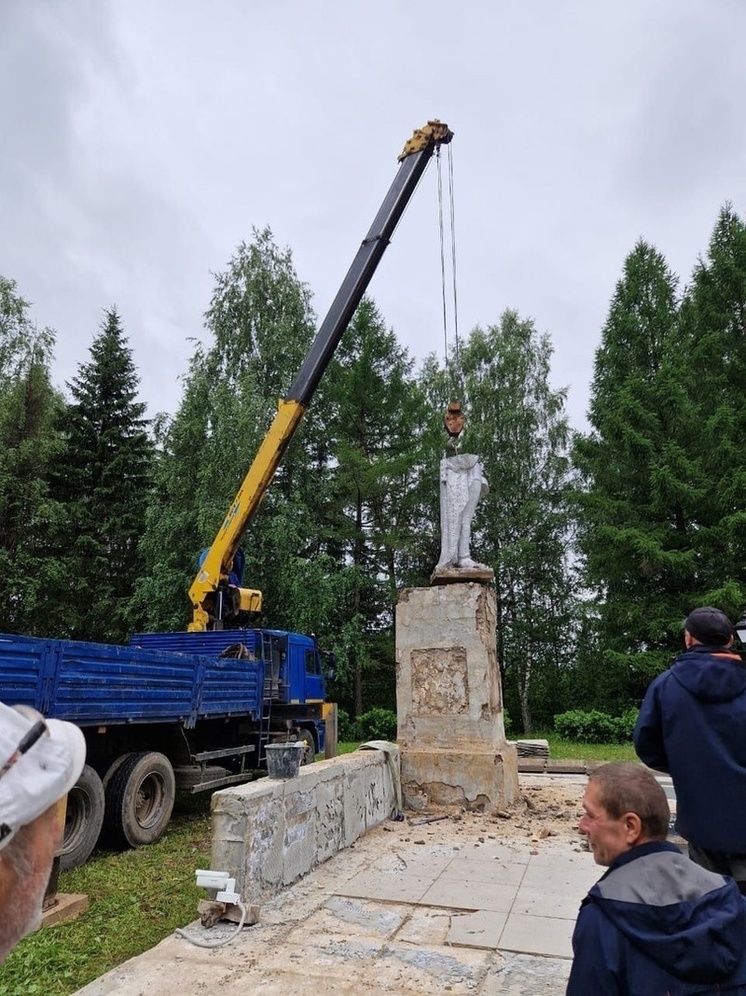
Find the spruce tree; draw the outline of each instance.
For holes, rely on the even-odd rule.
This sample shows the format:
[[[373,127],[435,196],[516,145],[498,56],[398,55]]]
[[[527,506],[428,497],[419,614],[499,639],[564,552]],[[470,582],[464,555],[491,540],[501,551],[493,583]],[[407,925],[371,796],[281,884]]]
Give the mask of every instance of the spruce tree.
[[[67,444],[67,453],[55,465],[53,477],[54,496],[66,505],[66,519],[57,535],[58,552],[66,566],[67,584],[57,597],[64,610],[66,634],[73,638],[106,642],[126,642],[130,634],[130,603],[136,579],[144,572],[140,546],[151,484],[153,445],[149,436],[144,404],[136,400],[139,381],[132,355],[116,309],[106,311],[100,333],[94,338],[90,351],[90,361],[80,366],[78,373],[68,385],[73,399],[63,412],[58,426]]]
[[[614,294],[595,361],[589,417],[592,432],[575,438],[574,459],[583,481],[579,497],[579,523],[586,586],[598,594],[599,638],[608,678],[596,691],[609,702],[641,696],[649,678],[663,667],[681,638],[681,621],[686,614],[694,584],[695,565],[693,535],[696,529],[695,510],[703,495],[704,481],[690,444],[692,412],[677,370],[679,362],[677,279],[657,249],[640,240],[628,257]]]
[[[699,486],[695,508],[696,528],[691,537],[697,560],[689,608],[697,604],[716,604],[733,617],[742,615],[746,606],[746,473],[742,451],[746,436],[746,352],[743,345],[746,332],[746,222],[727,204],[718,216],[705,257],[696,266],[682,306],[676,370],[681,384],[685,386],[688,404],[687,434],[699,469]]]
[[[408,559],[420,540],[414,531],[416,500],[414,485],[419,470],[418,431],[423,419],[424,401],[414,379],[412,361],[369,297],[363,299],[337,349],[327,375],[320,407],[324,414],[324,433],[329,442],[328,486],[318,499],[319,521],[325,536],[325,549],[345,570],[349,590],[341,629],[348,637],[341,640],[337,659],[347,665],[352,679],[352,712],[357,715],[364,711],[370,683],[377,683],[376,702],[393,708],[395,700],[393,613],[399,587],[406,581]]]

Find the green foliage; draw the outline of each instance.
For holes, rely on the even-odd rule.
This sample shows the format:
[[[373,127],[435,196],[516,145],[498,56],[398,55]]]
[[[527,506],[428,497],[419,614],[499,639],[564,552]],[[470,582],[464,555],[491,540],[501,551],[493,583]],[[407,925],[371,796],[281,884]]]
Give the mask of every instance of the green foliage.
[[[54,335],[49,329],[37,330],[28,315],[28,304],[17,295],[14,282],[0,278],[0,574],[3,579],[0,607],[3,631],[30,635],[47,635],[50,591],[64,575],[64,569],[49,548],[49,532],[65,511],[50,495],[48,476],[51,462],[64,452],[64,443],[54,431],[54,422],[63,400],[51,386],[49,369]]]
[[[651,676],[664,667],[681,638],[681,620],[696,601],[696,508],[707,485],[691,443],[695,417],[681,380],[677,280],[658,251],[641,240],[625,261],[623,275],[616,287],[596,357],[590,409],[591,433],[575,437],[573,455],[583,483],[577,494],[579,536],[586,587],[600,593],[595,603],[600,653],[616,682],[616,693],[624,699],[640,698]],[[584,701],[601,701],[593,692]]]
[[[395,742],[397,734],[397,715],[394,711],[376,707],[362,714],[352,725],[349,736],[343,739],[364,741],[373,740],[385,740]]]
[[[216,275],[215,289],[206,316],[207,346],[196,346],[179,409],[172,420],[165,419],[158,425],[159,458],[156,466],[153,499],[148,510],[142,548],[148,567],[138,583],[136,605],[148,629],[184,628],[189,616],[186,593],[195,574],[199,551],[211,544],[276,412],[278,399],[286,394],[310,343],[314,323],[308,291],[295,274],[290,251],[278,249],[268,228],[239,246],[225,271]],[[246,563],[244,586],[263,589],[266,613],[273,625],[291,628],[295,603],[287,598],[287,588],[302,588],[295,556],[315,542],[312,529],[314,502],[305,500],[304,487],[312,495],[315,478],[303,442],[305,427],[301,427],[245,540]],[[322,604],[329,604],[335,596],[319,591],[327,577],[320,568],[311,589]]]
[[[504,730],[507,735],[510,735],[513,729],[513,724],[507,708],[503,708],[503,716]]]
[[[468,421],[461,449],[478,454],[491,491],[478,505],[472,528],[473,557],[494,568],[497,593],[497,649],[508,707],[520,718],[524,733],[531,733],[534,707],[545,720],[556,710],[556,686],[572,659],[574,627],[574,579],[570,561],[568,425],[564,410],[565,392],[554,390],[549,383],[551,347],[548,337],[537,332],[532,322],[520,318],[515,311],[505,311],[497,325],[474,329],[460,350],[455,368]]]
[[[367,683],[380,684],[382,697],[394,698],[393,621],[398,589],[408,581],[410,559],[421,543],[421,517],[414,485],[421,462],[418,429],[425,419],[424,400],[412,376],[412,361],[385,324],[374,304],[364,297],[338,347],[320,392],[319,407],[324,413],[323,442],[326,471],[315,501],[315,524],[323,550],[344,568],[348,587],[340,628],[340,680],[336,683],[357,716],[363,710]],[[319,437],[316,452],[321,453],[322,441]]]
[[[638,713],[638,709],[630,708],[620,716],[613,716],[599,710],[572,710],[554,716],[554,727],[559,736],[571,741],[589,744],[626,743],[630,741]]]
[[[740,455],[746,424],[742,399],[746,370],[743,348],[743,316],[746,305],[746,224],[726,205],[715,226],[706,257],[696,266],[691,284],[679,301],[676,280],[660,253],[641,241],[625,262],[624,272],[615,292],[597,355],[590,410],[591,432],[575,439],[574,458],[582,480],[577,499],[578,527],[586,587],[595,593],[598,654],[608,675],[598,693],[585,681],[581,703],[603,705],[612,700],[640,700],[649,682],[681,648],[683,618],[698,604],[716,604],[734,618],[742,613],[746,597],[746,476]]]
[[[338,707],[337,712],[337,727],[338,743],[355,741],[354,732],[354,724],[348,712],[344,708]]]
[[[59,413],[58,430],[67,443],[64,453],[58,455],[51,472],[53,496],[64,505],[65,516],[52,532],[56,553],[66,572],[61,584],[54,593],[54,615],[47,620],[57,635],[78,639],[118,643],[126,642],[131,631],[130,602],[134,586],[144,567],[139,547],[151,483],[153,446],[149,436],[144,404],[136,400],[139,380],[117,311],[108,310],[90,349],[90,362],[82,364],[69,386],[73,400]]]
[[[727,204],[721,211],[711,236],[707,252],[696,268],[682,305],[676,371],[686,393],[692,415],[686,426],[692,463],[696,463],[699,490],[691,511],[696,523],[691,542],[696,564],[692,594],[687,610],[698,604],[715,604],[735,618],[743,612],[746,596],[746,508],[744,501],[746,474],[741,456],[746,423],[743,393],[746,382],[746,357],[743,350],[744,318],[746,311],[746,222]]]
[[[19,295],[16,282],[0,275],[0,383],[21,378],[35,365],[45,366],[51,361],[55,340],[55,333],[50,329],[37,327],[29,315],[30,304]]]

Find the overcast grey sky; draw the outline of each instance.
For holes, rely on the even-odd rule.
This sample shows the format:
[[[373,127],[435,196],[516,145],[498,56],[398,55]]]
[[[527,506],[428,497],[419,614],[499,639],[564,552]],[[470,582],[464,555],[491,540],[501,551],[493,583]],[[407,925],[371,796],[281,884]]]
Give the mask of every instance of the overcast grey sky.
[[[414,129],[436,116],[452,127],[460,331],[495,322],[506,307],[515,308],[553,339],[553,383],[568,387],[571,423],[583,427],[595,348],[624,258],[640,235],[655,244],[686,283],[724,201],[745,209],[746,131],[744,124],[746,5],[742,0],[480,0],[455,4],[436,0],[263,0],[2,0],[0,10],[0,273],[17,281],[36,322],[59,333],[54,378],[61,387],[85,360],[105,308],[115,304],[122,314],[151,414],[177,407],[194,337],[200,337],[214,278],[253,227],[270,226],[279,245],[291,247],[299,276],[311,286],[318,318],[323,317],[396,171],[396,156]],[[368,290],[401,341],[417,359],[443,347],[435,168],[432,164]]]

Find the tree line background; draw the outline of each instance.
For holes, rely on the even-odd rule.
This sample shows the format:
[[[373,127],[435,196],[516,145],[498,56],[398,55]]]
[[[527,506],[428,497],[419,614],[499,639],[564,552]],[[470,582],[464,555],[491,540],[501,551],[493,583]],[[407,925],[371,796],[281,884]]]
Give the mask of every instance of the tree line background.
[[[587,433],[572,432],[565,413],[565,392],[550,387],[551,341],[528,319],[509,309],[467,335],[448,359],[432,354],[417,368],[370,298],[363,300],[247,535],[244,583],[264,591],[264,625],[313,633],[338,659],[330,694],[354,717],[374,707],[395,709],[394,609],[401,588],[426,585],[440,553],[438,464],[444,452],[443,411],[452,397],[462,401],[468,420],[460,448],[479,454],[491,491],[478,507],[472,530],[474,555],[495,569],[498,613],[497,644],[506,704],[515,732],[550,727],[554,716],[571,709],[597,709],[619,716],[638,704],[649,682],[680,648],[683,618],[697,604],[716,604],[736,619],[746,607],[746,471],[739,450],[746,437],[746,222],[727,204],[718,216],[708,247],[684,287],[656,248],[640,240],[625,260],[596,352]],[[110,307],[92,338],[90,357],[64,391],[53,383],[54,332],[36,327],[13,279],[0,277],[0,551],[2,630],[16,634],[126,643],[132,632],[184,629],[191,615],[187,594],[199,551],[210,542],[314,336],[316,323],[310,290],[296,275],[291,254],[265,229],[240,246],[216,282],[205,318],[205,344],[195,346],[178,411],[147,421],[122,315]]]

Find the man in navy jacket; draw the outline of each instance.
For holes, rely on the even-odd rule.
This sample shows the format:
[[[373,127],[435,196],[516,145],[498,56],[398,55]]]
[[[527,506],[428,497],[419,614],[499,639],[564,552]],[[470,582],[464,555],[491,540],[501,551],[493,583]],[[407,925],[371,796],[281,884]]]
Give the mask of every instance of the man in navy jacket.
[[[650,771],[637,763],[611,763],[594,770],[588,778],[579,830],[587,836],[595,861],[609,868],[583,900],[573,936],[574,957],[566,996],[693,996],[697,994],[746,994],[746,901],[732,880],[697,866],[666,840],[670,813],[665,793]]]
[[[678,657],[671,668],[652,682],[644,699],[634,733],[634,743],[638,755],[645,765],[671,774],[677,799],[676,830],[688,841],[690,857],[704,868],[732,876],[746,895],[746,668],[740,655],[731,651],[735,634],[728,618],[719,609],[704,607],[693,610],[685,622],[686,652]]]

